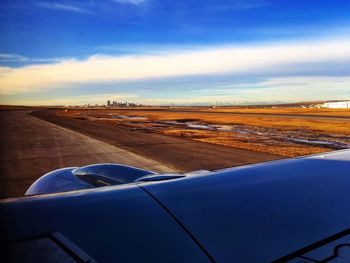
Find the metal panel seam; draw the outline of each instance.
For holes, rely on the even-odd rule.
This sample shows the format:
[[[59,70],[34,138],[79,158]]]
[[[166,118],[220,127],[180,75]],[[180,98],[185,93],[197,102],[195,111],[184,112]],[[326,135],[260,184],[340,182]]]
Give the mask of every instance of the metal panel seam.
[[[188,235],[198,246],[208,258],[211,262],[215,263],[216,262],[214,259],[204,247],[193,235],[181,222],[169,209],[165,206],[151,193],[143,187],[141,185],[137,185],[142,189],[153,199],[172,217],[178,224]]]

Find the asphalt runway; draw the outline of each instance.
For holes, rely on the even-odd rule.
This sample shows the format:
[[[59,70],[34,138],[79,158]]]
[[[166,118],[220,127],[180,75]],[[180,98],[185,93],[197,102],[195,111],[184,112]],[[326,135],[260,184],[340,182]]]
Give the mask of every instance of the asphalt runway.
[[[27,188],[38,178],[42,175],[48,172],[62,167],[79,166],[95,163],[114,162],[138,167],[158,172],[175,172],[175,170],[148,158],[140,156],[120,148],[61,127],[52,124],[27,114],[30,111],[18,110],[13,111],[0,111],[1,134],[0,143],[0,198],[16,197],[23,196]]]

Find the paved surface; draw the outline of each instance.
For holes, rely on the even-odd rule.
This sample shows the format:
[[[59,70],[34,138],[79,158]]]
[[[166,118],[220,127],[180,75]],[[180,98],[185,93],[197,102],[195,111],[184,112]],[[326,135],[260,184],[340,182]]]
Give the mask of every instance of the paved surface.
[[[68,130],[39,119],[35,117],[28,115],[28,111],[20,111],[0,111],[1,134],[0,143],[0,198],[22,196],[28,187],[40,176],[52,170],[63,167],[80,166],[93,163],[110,162],[119,163],[134,166],[159,172],[171,172],[175,171],[155,161],[145,158],[125,150],[91,138],[73,131]]]
[[[194,141],[187,139],[168,136],[155,133],[137,131],[119,127],[117,126],[66,117],[58,116],[52,111],[48,110],[34,111],[33,115],[58,125],[106,142],[143,156],[146,156],[161,163],[180,171],[191,171],[204,169],[208,170],[212,170],[253,163],[283,158],[281,156],[242,149],[233,148],[229,147]]]

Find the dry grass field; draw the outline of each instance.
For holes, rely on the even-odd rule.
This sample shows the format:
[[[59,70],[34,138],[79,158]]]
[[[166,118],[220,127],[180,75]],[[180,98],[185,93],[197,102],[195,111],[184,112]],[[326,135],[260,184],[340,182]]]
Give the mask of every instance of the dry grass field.
[[[287,157],[291,157],[322,152],[350,147],[350,121],[346,118],[341,119],[313,118],[302,116],[312,114],[326,116],[347,116],[347,111],[341,110],[332,111],[324,110],[318,112],[314,109],[289,108],[283,109],[230,109],[235,112],[250,113],[265,113],[294,114],[298,117],[261,115],[255,116],[250,115],[208,114],[208,108],[200,112],[186,112],[185,110],[173,111],[162,110],[158,111],[149,111],[142,109],[132,109],[128,110],[122,109],[90,110],[77,109],[55,111],[58,115],[119,126],[131,130],[136,130],[159,133],[171,136],[183,137],[188,139],[239,148],[276,154]],[[209,109],[213,111],[230,110],[226,109]]]
[[[316,108],[284,108],[286,107],[280,108],[245,108],[247,109],[237,108],[224,107],[220,108],[213,108],[199,109],[200,111],[223,112],[244,113],[248,113],[255,114],[253,113],[268,114],[296,114],[300,115],[329,116],[339,116],[350,117],[350,109],[338,109]]]

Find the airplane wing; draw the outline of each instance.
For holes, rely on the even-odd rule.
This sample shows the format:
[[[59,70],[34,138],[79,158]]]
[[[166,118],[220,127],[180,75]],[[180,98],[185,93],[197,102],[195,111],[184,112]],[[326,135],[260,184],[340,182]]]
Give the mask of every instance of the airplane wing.
[[[79,168],[68,168],[50,173],[37,181],[28,191],[26,197],[2,200],[0,204],[1,233],[7,249],[6,258],[9,262],[350,262],[350,149],[330,153],[237,167],[212,172],[202,171],[193,173],[162,175],[130,167],[114,165],[98,165]]]

